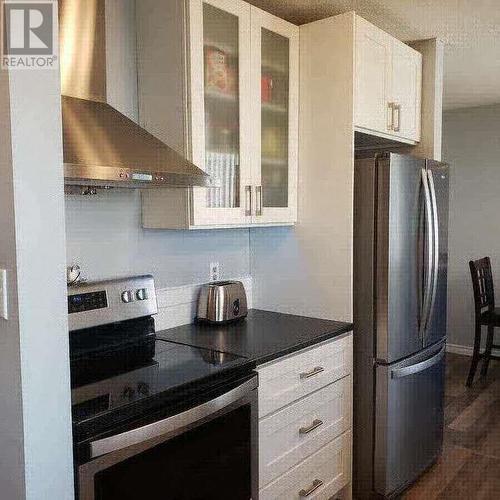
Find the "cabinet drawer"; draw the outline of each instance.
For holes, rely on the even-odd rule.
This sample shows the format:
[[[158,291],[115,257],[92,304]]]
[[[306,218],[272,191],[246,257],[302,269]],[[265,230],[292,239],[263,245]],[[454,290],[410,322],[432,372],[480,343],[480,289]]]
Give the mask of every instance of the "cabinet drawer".
[[[352,334],[342,338],[333,340],[258,369],[259,375],[259,417],[263,417],[349,374],[352,368]]]
[[[351,376],[347,376],[277,412],[261,420],[259,426],[259,463],[260,471],[259,475],[260,487],[264,486],[318,450],[351,427]]]
[[[329,499],[350,482],[351,476],[351,433],[348,431],[322,448],[314,454],[259,491],[261,500],[275,500],[279,499],[286,500],[325,500]]]

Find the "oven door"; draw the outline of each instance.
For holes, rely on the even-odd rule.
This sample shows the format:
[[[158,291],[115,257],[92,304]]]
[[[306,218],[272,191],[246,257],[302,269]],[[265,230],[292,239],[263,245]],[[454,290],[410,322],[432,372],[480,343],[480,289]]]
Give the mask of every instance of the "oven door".
[[[162,498],[180,500],[202,500],[218,499],[245,500],[258,498],[258,455],[257,450],[258,432],[257,394],[258,378],[254,375],[244,382],[211,399],[180,413],[147,425],[91,442],[90,447],[90,461],[78,466],[78,484],[79,500],[145,500]]]

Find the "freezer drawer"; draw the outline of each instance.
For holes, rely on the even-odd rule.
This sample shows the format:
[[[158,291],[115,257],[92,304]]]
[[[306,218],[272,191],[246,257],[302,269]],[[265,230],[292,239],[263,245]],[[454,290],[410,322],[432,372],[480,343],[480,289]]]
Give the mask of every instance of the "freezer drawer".
[[[377,493],[387,496],[399,491],[412,482],[429,466],[436,460],[441,450],[443,434],[443,404],[445,357],[445,343],[438,343],[412,357],[390,365],[377,365],[376,370],[376,390],[374,476],[374,486]]]

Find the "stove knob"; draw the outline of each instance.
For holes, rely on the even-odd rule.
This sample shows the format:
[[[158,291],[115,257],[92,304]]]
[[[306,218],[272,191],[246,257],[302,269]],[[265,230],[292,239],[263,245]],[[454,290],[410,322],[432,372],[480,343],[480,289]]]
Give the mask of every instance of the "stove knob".
[[[121,298],[122,302],[127,303],[129,303],[133,301],[134,300],[133,295],[131,291],[124,291],[123,293],[122,291]]]
[[[147,289],[143,288],[144,289],[138,289],[136,292],[136,296],[137,300],[141,301],[149,299],[148,298],[148,293]]]
[[[131,387],[126,387],[123,392],[123,397],[130,400],[134,398],[135,394],[135,390]]]

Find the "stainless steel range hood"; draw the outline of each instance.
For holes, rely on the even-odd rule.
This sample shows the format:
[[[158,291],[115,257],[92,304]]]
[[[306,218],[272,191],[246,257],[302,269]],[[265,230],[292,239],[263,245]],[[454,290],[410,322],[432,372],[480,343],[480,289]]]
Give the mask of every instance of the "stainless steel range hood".
[[[210,176],[113,107],[107,101],[105,10],[105,0],[59,0],[61,73],[62,83],[62,109],[65,182],[69,185],[134,188],[201,186],[209,185]]]

